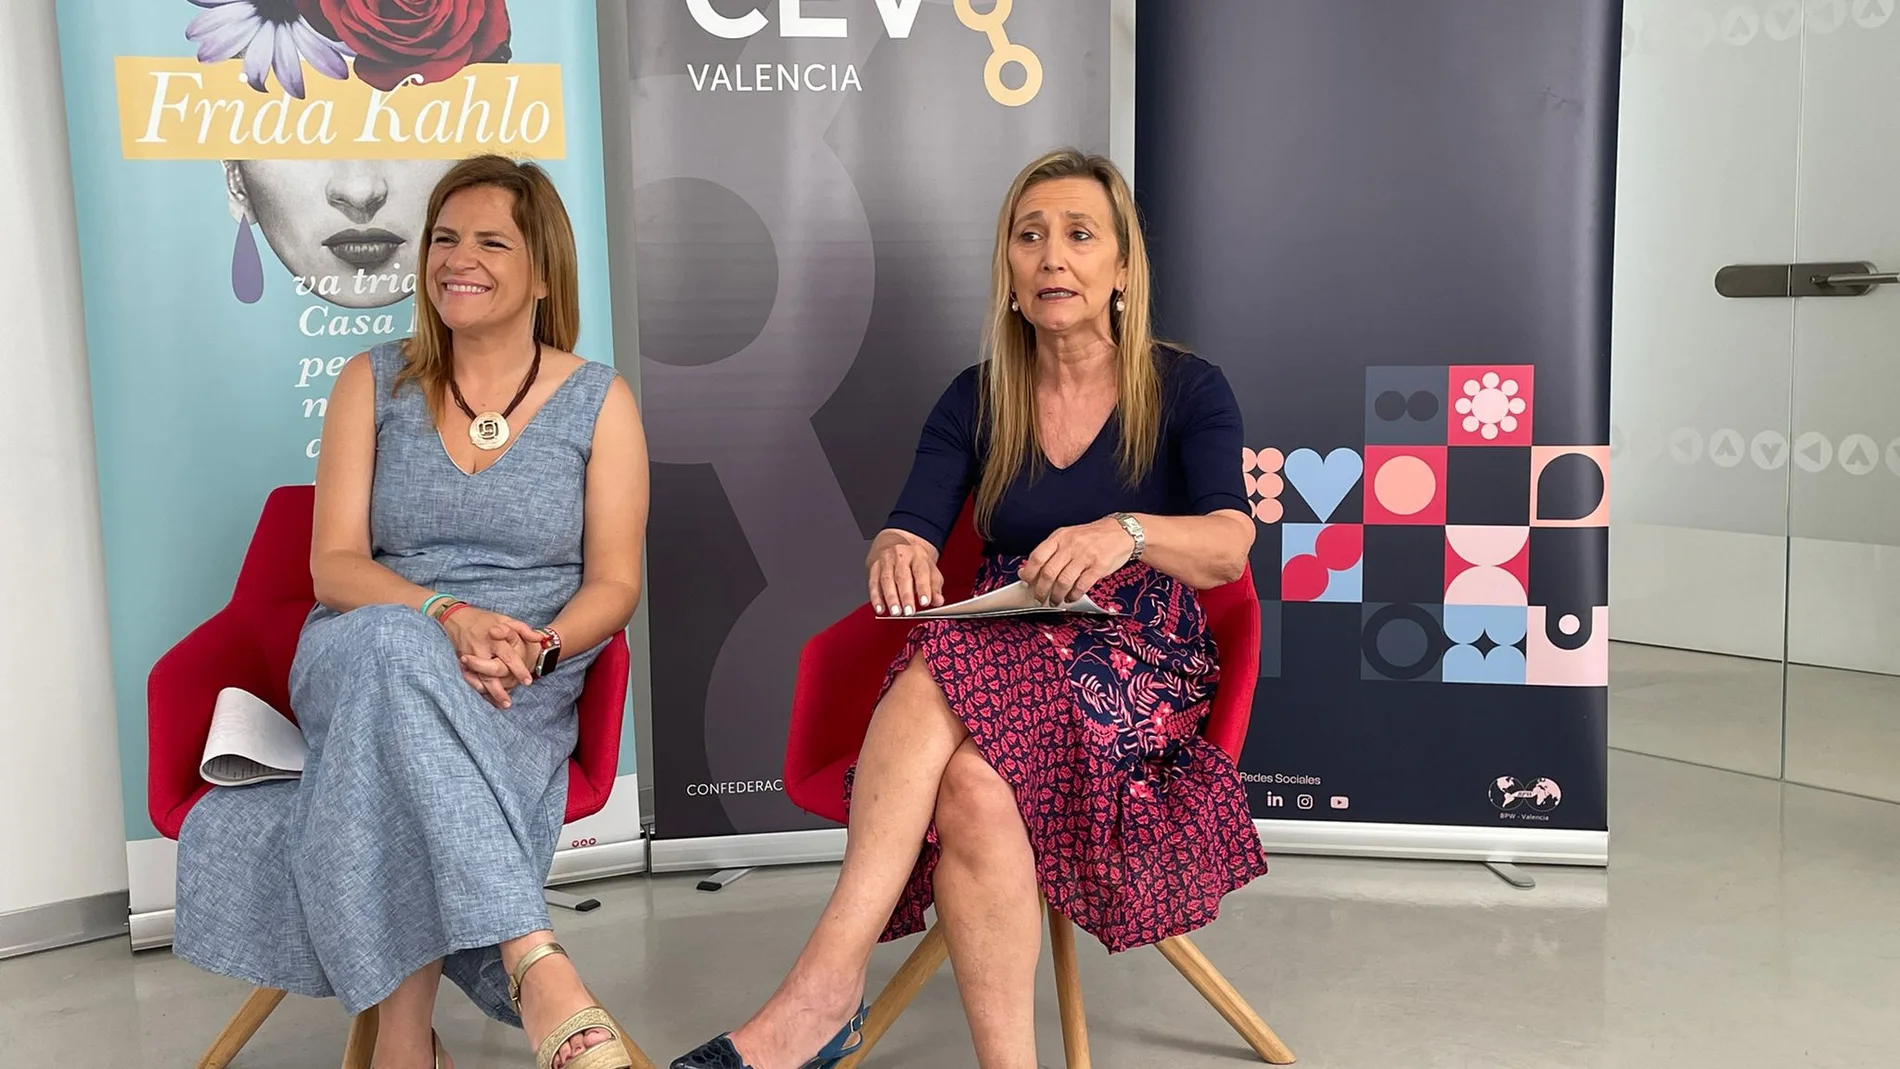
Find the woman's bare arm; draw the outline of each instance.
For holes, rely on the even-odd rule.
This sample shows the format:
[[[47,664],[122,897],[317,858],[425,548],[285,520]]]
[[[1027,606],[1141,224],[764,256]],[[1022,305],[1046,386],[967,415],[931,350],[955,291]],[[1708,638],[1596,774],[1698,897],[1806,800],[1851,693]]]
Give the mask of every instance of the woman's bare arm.
[[[1136,514],[1134,518],[1141,524],[1146,542],[1142,561],[1195,589],[1211,589],[1239,579],[1247,566],[1255,535],[1255,521],[1249,516],[1233,510],[1221,510],[1206,515],[1172,516]]]
[[[648,451],[637,404],[625,380],[615,377],[596,420],[591,457],[587,468],[584,509],[583,580],[577,592],[549,625],[560,635],[565,650],[576,652],[594,647],[628,625],[642,592],[642,570],[649,505]]]
[[[371,559],[369,514],[376,450],[374,375],[368,354],[359,354],[346,364],[333,385],[324,421],[317,467],[310,565],[316,599],[339,614],[374,604],[403,604],[417,609],[436,592],[412,583]]]

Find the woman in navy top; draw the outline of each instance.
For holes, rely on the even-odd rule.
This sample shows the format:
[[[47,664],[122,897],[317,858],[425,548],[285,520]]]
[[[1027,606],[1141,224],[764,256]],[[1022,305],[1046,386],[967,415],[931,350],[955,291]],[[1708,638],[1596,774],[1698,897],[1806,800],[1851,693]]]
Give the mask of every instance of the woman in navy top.
[[[1155,344],[1150,321],[1148,262],[1128,186],[1108,160],[1059,151],[1033,163],[1018,177],[999,216],[988,358],[952,382],[925,424],[909,480],[867,560],[869,596],[879,614],[906,616],[944,601],[938,554],[971,495],[985,548],[979,591],[1024,579],[1038,596],[1060,603],[1086,593],[1116,617],[1059,615],[920,623],[892,667],[847,789],[851,797],[849,844],[836,890],[791,974],[749,1023],[674,1062],[675,1069],[828,1067],[856,1048],[867,962],[875,942],[918,932],[934,900],[983,1068],[1034,1069],[1033,987],[1040,940],[1040,898],[1116,952],[1187,933],[1213,920],[1222,896],[1265,872],[1266,862],[1235,764],[1197,734],[1217,682],[1216,655],[1195,592],[1242,576],[1255,533],[1245,496],[1239,407],[1222,372],[1204,360]]]
[[[1129,485],[1117,455],[1122,434],[1119,415],[1111,410],[1099,432],[1068,466],[1020,471],[998,503],[984,540],[985,554],[1028,556],[1060,529],[1099,523],[1109,547],[1132,553],[1132,534],[1111,521],[1116,512],[1196,519],[1226,510],[1249,520],[1246,545],[1251,545],[1251,524],[1241,468],[1242,426],[1235,398],[1221,370],[1201,359],[1162,347],[1154,357],[1164,390],[1156,463],[1138,483]],[[940,550],[981,474],[980,400],[986,365],[975,365],[957,376],[926,421],[910,477],[888,521],[887,530],[909,533]],[[933,599],[942,593],[934,573],[918,576],[913,565],[911,589],[871,590],[873,602],[914,612],[908,595],[924,582],[930,584],[922,596]],[[901,574],[895,569],[878,579],[901,583]],[[1194,576],[1219,581],[1221,575]]]

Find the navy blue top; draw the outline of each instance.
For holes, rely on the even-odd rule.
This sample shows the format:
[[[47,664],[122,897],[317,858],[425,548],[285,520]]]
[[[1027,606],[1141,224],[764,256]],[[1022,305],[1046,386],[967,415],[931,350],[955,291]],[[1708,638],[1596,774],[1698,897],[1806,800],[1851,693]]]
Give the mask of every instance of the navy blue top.
[[[1198,357],[1163,349],[1158,356],[1162,380],[1162,413],[1156,461],[1141,484],[1129,486],[1123,478],[1117,456],[1120,445],[1120,415],[1114,412],[1080,458],[1067,468],[1027,464],[999,501],[984,549],[989,554],[1027,555],[1058,528],[1089,523],[1118,512],[1158,515],[1203,515],[1226,509],[1249,512],[1242,467],[1242,421],[1236,398],[1222,371]],[[909,478],[886,525],[926,539],[941,549],[979,479],[986,445],[977,422],[981,364],[963,371],[943,394],[925,423]]]

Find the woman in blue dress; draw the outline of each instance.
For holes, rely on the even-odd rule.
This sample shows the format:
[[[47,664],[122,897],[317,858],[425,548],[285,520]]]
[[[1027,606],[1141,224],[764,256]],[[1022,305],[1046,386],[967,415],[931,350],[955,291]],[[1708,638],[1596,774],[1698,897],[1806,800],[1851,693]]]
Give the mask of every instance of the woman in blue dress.
[[[339,1000],[350,1015],[378,1007],[377,1069],[418,1069],[449,1064],[431,1023],[438,981],[447,975],[491,1018],[525,1028],[542,1069],[625,1069],[638,1051],[594,1000],[554,938],[542,891],[564,815],[568,760],[577,741],[576,703],[590,662],[635,611],[649,494],[644,436],[632,393],[611,367],[572,355],[579,328],[576,247],[560,195],[540,168],[489,155],[460,162],[438,183],[429,202],[415,337],[356,356],[339,375],[329,402],[317,472],[311,567],[317,599],[291,666],[290,703],[310,748],[301,780],[214,791],[194,807],[180,834],[176,953],[201,967],[264,987]]]

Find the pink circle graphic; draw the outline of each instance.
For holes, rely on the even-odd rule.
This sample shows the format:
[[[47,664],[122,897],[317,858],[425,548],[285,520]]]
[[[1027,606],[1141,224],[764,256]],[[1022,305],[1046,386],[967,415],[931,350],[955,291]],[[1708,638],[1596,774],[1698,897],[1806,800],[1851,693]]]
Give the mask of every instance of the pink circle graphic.
[[[1558,628],[1564,635],[1573,636],[1581,630],[1581,622],[1578,616],[1571,614],[1566,614],[1558,621]]]
[[[1300,554],[1285,563],[1282,573],[1282,598],[1286,601],[1314,601],[1322,596],[1330,584],[1330,575],[1326,567],[1317,556],[1310,554]]]
[[[1525,546],[1529,537],[1529,527],[1448,526],[1446,530],[1447,539],[1460,558],[1475,566],[1501,566],[1514,559]]]
[[[1437,492],[1437,477],[1427,462],[1415,456],[1401,455],[1392,458],[1382,465],[1375,477],[1374,490],[1378,503],[1393,514],[1403,516],[1416,515],[1431,504]]]
[[[1448,585],[1445,596],[1445,604],[1488,606],[1527,606],[1528,598],[1525,589],[1515,576],[1497,567],[1481,566],[1461,572]]]
[[[1359,562],[1363,553],[1362,528],[1356,524],[1336,524],[1325,528],[1317,534],[1315,555],[1331,571],[1346,571]]]

